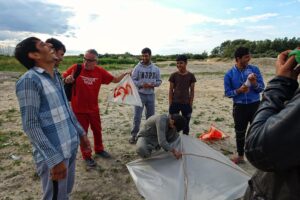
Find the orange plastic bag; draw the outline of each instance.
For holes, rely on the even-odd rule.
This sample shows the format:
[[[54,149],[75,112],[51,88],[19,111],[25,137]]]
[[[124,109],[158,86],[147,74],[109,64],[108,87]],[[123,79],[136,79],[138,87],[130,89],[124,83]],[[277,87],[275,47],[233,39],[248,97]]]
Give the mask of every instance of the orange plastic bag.
[[[224,134],[221,130],[218,129],[214,126],[212,124],[209,131],[202,134],[198,137],[199,139],[207,141],[214,140],[218,140],[223,139],[227,137],[228,137],[228,136]]]

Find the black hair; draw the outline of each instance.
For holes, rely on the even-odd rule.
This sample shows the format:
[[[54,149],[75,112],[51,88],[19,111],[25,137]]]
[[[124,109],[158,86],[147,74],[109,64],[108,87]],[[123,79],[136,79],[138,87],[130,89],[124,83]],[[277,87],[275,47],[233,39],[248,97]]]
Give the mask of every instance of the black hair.
[[[96,56],[97,58],[98,56],[98,52],[94,49],[90,49],[86,51],[86,53],[90,53]]]
[[[38,50],[36,47],[36,43],[41,40],[35,37],[30,37],[25,39],[16,45],[14,53],[15,58],[23,65],[28,69],[30,69],[35,66],[35,60],[29,58],[28,54],[32,52],[38,52]]]
[[[52,45],[55,50],[55,51],[62,50],[65,52],[66,52],[66,49],[64,44],[60,41],[54,38],[50,38],[45,41],[47,43],[53,44]]]
[[[183,55],[178,55],[176,59],[176,61],[182,61],[186,63],[187,63],[188,58],[187,57],[186,55],[182,54]]]
[[[250,54],[249,49],[249,48],[244,47],[240,46],[242,47],[238,47],[235,52],[234,54],[235,58],[235,59],[240,58],[241,58],[246,55]]]
[[[172,120],[174,120],[174,125],[176,128],[177,132],[180,132],[186,125],[187,121],[182,115],[178,114],[172,114],[171,117]]]
[[[143,54],[147,54],[151,55],[151,49],[147,47],[143,49],[142,49],[141,53]]]

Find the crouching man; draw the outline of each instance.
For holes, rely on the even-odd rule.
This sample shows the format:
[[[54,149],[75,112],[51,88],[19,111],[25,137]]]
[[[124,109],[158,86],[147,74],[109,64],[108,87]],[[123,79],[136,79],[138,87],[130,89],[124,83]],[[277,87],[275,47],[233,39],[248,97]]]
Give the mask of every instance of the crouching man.
[[[174,148],[180,141],[179,133],[184,127],[186,123],[186,119],[182,116],[178,114],[175,114],[171,116],[164,114],[161,115],[156,115],[152,116],[146,120],[144,126],[139,132],[137,136],[137,148],[136,150],[139,156],[143,158],[147,158],[151,156],[151,151],[156,150],[162,148],[166,151],[172,152],[176,159],[181,159],[182,153]]]

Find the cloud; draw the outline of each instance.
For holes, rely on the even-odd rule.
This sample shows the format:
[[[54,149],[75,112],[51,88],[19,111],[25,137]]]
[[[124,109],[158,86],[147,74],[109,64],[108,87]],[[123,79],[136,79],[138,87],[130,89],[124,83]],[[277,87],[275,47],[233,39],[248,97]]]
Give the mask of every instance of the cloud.
[[[252,10],[254,8],[250,6],[247,6],[243,9],[246,10]]]
[[[230,19],[212,19],[212,22],[214,22],[221,25],[231,26],[243,23],[252,23],[259,22],[259,21],[268,19],[274,17],[278,16],[278,14],[276,13],[265,13],[265,14],[249,16],[249,17],[234,18]]]
[[[25,1],[21,0],[10,0],[6,1],[0,1],[1,12],[0,13],[0,30],[3,31],[28,32],[38,33],[59,34],[63,34],[72,28],[68,24],[68,18],[72,17],[72,12],[58,5],[40,2],[40,1],[29,0]],[[5,34],[2,33],[2,36],[1,40]]]
[[[288,6],[296,3],[300,3],[300,0],[293,0],[295,1],[291,1],[283,2],[279,3],[279,6]]]
[[[230,8],[226,10],[227,15],[228,14],[232,14],[232,13],[237,11],[237,9],[235,8]]]
[[[232,5],[228,11],[235,15],[205,15],[200,12],[194,12],[161,4],[151,0],[132,0],[128,1],[116,0],[89,0],[87,3],[81,0],[29,0],[25,1],[19,0],[8,0],[5,2],[0,1],[0,8],[7,13],[0,12],[0,41],[6,39],[6,43],[13,43],[20,38],[24,38],[28,36],[35,36],[43,40],[50,37],[54,37],[64,42],[67,48],[67,53],[78,52],[83,52],[87,49],[94,48],[101,53],[120,53],[129,52],[135,54],[139,54],[141,49],[147,46],[151,48],[154,54],[164,54],[186,52],[202,52],[220,44],[223,40],[247,37],[246,33],[251,32],[251,36],[255,35],[253,30],[249,29],[245,30],[243,26],[248,27],[260,25],[264,22],[268,25],[272,19],[276,19],[279,14],[271,12],[254,15],[250,15],[246,13],[246,17],[239,17],[240,13],[234,7],[239,5]],[[242,7],[243,11],[250,8],[250,6]],[[258,36],[263,37],[262,31],[260,31]],[[2,20],[11,18],[11,22]],[[25,27],[21,24],[27,24]],[[9,1],[15,2],[10,4]]]

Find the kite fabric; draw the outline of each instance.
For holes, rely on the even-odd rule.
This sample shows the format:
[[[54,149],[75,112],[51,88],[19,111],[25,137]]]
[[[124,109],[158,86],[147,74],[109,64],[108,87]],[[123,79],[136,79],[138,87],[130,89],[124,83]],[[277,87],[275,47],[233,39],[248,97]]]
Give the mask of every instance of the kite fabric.
[[[181,142],[176,149],[182,150],[183,154],[182,159],[176,160],[174,156],[169,152],[159,151],[154,153],[150,159],[139,159],[131,162],[126,165],[131,175],[140,194],[147,200],[232,200],[241,198],[244,194],[248,185],[248,181],[250,177],[247,173],[225,156],[219,152],[213,149],[201,141],[190,136],[181,135]]]
[[[138,91],[135,86],[130,75],[128,73],[117,85],[114,89],[112,93],[112,94],[109,95],[108,99],[109,101],[121,104],[126,104],[131,105],[138,106],[142,107],[142,104]]]

